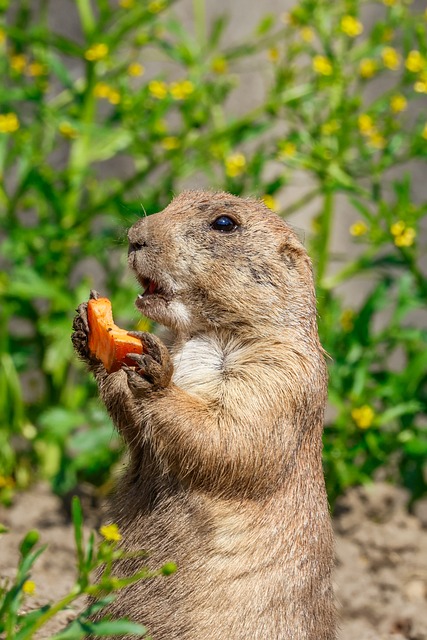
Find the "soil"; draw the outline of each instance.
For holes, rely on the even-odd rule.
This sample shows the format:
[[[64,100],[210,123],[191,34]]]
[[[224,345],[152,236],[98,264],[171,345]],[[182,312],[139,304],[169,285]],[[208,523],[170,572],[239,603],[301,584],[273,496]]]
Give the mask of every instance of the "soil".
[[[427,640],[427,500],[418,502],[412,514],[407,511],[408,496],[404,490],[381,483],[353,489],[338,502],[334,524],[336,535],[336,565],[334,584],[339,605],[340,621],[339,640]],[[32,578],[36,584],[36,595],[27,598],[25,605],[27,609],[56,600],[69,591],[74,579],[74,547],[72,527],[64,503],[51,494],[47,486],[38,486],[31,491],[18,495],[10,508],[0,508],[0,522],[9,527],[10,532],[2,536],[0,548],[0,576],[12,578],[16,569],[19,542],[29,529],[37,528],[41,535],[41,543],[48,543],[48,549],[41,555],[34,568]],[[76,608],[57,614],[49,627],[36,637],[41,640],[47,638],[65,626],[75,616]],[[87,498],[83,503],[88,524],[93,527],[99,526],[99,508],[93,508]]]

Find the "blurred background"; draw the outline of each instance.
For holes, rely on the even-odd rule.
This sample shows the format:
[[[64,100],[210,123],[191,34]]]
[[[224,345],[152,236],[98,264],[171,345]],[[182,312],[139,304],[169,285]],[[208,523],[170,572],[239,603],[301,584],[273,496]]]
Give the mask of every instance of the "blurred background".
[[[331,507],[339,514],[372,511],[378,519],[385,507],[416,510],[427,490],[427,220],[426,179],[427,139],[427,11],[425,3],[408,0],[301,0],[297,3],[273,0],[257,3],[196,0],[0,0],[0,441],[0,500],[5,506],[41,481],[65,503],[75,491],[97,497],[108,493],[123,462],[123,449],[97,396],[95,385],[72,352],[70,337],[74,311],[93,287],[112,300],[116,323],[123,327],[155,330],[134,308],[137,286],[126,270],[126,229],[142,215],[159,211],[183,188],[223,189],[238,195],[258,197],[296,228],[313,260],[317,285],[320,336],[329,357],[330,387],[324,442],[324,466]],[[389,623],[397,632],[415,640],[427,638],[402,620]],[[427,574],[422,576],[422,587],[411,587],[415,601],[426,601]],[[375,482],[383,488],[368,499],[364,490],[346,490]],[[363,552],[376,570],[369,535]],[[341,533],[351,530],[355,522],[340,518]],[[342,556],[352,556],[343,542]]]

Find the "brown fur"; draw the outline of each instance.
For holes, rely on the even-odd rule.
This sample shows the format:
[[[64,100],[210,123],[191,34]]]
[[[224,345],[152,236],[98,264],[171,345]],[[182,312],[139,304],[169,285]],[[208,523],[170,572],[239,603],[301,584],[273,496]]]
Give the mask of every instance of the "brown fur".
[[[331,584],[333,543],[321,461],[321,439],[327,380],[324,358],[317,332],[315,297],[309,256],[289,226],[258,201],[240,199],[226,193],[187,192],[178,196],[163,212],[140,220],[129,230],[129,264],[142,283],[146,277],[162,286],[162,294],[136,301],[142,313],[172,329],[175,340],[169,351],[158,339],[140,333],[147,352],[133,367],[108,375],[100,364],[89,359],[84,304],[75,321],[74,343],[94,371],[104,403],[129,447],[130,463],[112,505],[112,518],[120,527],[126,549],[148,548],[152,568],[174,559],[179,569],[173,576],[139,583],[121,592],[109,611],[114,616],[126,615],[146,624],[154,640],[330,640],[335,639],[335,613]],[[240,226],[230,234],[216,231],[209,225],[222,214],[232,217]],[[128,575],[144,561],[135,559],[119,566],[118,571]]]

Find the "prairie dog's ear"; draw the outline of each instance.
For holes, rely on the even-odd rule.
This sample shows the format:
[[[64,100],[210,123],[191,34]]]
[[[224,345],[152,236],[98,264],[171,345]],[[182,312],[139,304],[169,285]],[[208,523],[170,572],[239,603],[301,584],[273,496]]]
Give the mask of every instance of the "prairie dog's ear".
[[[305,249],[297,244],[288,240],[283,242],[279,248],[279,252],[284,262],[289,269],[297,269],[302,267],[307,261],[307,255]]]

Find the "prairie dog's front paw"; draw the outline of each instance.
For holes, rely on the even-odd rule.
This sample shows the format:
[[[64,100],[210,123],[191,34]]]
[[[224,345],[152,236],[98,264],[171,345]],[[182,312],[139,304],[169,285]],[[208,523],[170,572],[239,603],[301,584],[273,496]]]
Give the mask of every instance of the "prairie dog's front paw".
[[[161,340],[152,334],[145,332],[132,331],[128,334],[140,339],[143,346],[143,352],[141,355],[137,354],[128,354],[127,358],[133,360],[136,366],[132,367],[124,366],[121,368],[127,373],[129,388],[136,397],[140,397],[153,390],[165,388],[169,385],[173,371],[173,365],[168,350]]]
[[[77,353],[82,360],[88,363],[94,362],[94,359],[90,352],[88,344],[90,331],[89,327],[87,311],[87,302],[80,304],[77,309],[77,313],[74,318],[72,327],[73,331],[71,338],[74,348]],[[90,299],[98,299],[99,295],[96,291],[91,290],[90,295]]]

